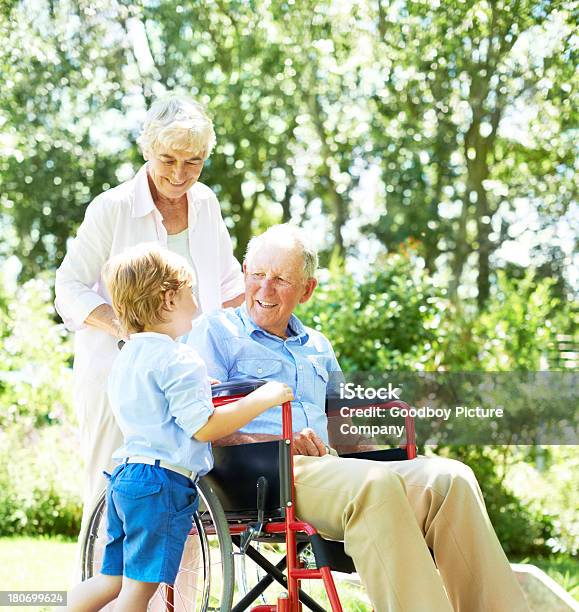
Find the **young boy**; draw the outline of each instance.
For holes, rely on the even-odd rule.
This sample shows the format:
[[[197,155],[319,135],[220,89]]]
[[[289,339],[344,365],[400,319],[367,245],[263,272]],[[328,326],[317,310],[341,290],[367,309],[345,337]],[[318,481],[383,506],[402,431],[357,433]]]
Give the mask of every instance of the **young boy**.
[[[118,596],[117,610],[144,611],[159,582],[173,585],[198,501],[195,480],[209,471],[213,464],[209,442],[233,433],[267,409],[293,399],[292,390],[284,383],[270,382],[242,399],[214,411],[206,368],[196,352],[187,345],[176,342],[176,338],[190,331],[192,319],[196,311],[192,272],[183,258],[155,245],[141,245],[113,258],[107,263],[105,274],[113,308],[130,337],[115,361],[109,380],[108,391],[111,405],[125,441],[112,457],[121,461],[110,476],[107,494],[108,541],[100,574],[80,584],[69,593],[68,610],[85,612],[99,609]]]

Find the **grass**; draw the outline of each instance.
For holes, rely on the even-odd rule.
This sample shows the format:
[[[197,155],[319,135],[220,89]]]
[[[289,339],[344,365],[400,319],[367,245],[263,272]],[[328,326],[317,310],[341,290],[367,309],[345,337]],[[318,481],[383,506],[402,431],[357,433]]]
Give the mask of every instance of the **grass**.
[[[0,590],[66,590],[70,588],[76,553],[76,542],[56,537],[49,538],[15,537],[13,538],[0,538]],[[542,569],[574,597],[579,599],[579,563],[576,559],[566,555],[558,555],[546,558],[510,559],[514,562],[533,564]],[[341,584],[341,590],[346,602],[346,610],[365,612],[371,608],[364,602],[364,595],[359,595],[356,586]],[[29,611],[42,612],[52,609],[45,607],[25,607]],[[0,610],[14,610],[14,608],[0,607]]]
[[[12,538],[0,538],[0,590],[66,590],[70,588],[76,552],[76,541],[67,540],[60,538],[14,537]],[[34,610],[43,611],[52,609],[47,607],[26,607],[22,610],[30,611]],[[14,606],[10,608],[0,606],[0,610],[15,610]],[[54,610],[62,610],[61,607]]]

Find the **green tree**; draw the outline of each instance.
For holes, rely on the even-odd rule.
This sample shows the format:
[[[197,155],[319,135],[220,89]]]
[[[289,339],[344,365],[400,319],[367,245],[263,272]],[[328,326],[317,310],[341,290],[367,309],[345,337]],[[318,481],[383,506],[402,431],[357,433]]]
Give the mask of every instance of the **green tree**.
[[[438,256],[445,255],[452,271],[451,294],[455,295],[471,253],[476,259],[478,304],[480,308],[489,297],[493,254],[506,239],[512,239],[507,212],[516,209],[521,199],[528,198],[547,224],[566,212],[576,193],[576,154],[571,143],[577,108],[570,99],[573,67],[573,11],[570,3],[521,1],[516,2],[484,1],[447,3],[410,2],[386,7],[379,3],[376,47],[383,75],[376,80],[373,101],[376,110],[375,137],[388,132],[395,142],[385,142],[378,150],[383,169],[387,211],[375,227],[368,228],[390,248],[411,236],[421,240],[428,269],[434,270]],[[517,124],[520,114],[534,116],[526,125],[520,125],[519,134],[510,133],[507,124]],[[543,41],[540,49],[533,46],[536,39]]]

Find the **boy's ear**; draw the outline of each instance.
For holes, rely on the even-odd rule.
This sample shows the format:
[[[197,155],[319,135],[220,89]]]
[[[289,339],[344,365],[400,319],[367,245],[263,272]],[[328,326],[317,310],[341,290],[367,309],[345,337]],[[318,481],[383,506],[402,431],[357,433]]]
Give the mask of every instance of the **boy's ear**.
[[[169,311],[173,310],[175,305],[175,301],[176,291],[172,289],[168,289],[164,294],[163,299],[163,305],[164,309]]]

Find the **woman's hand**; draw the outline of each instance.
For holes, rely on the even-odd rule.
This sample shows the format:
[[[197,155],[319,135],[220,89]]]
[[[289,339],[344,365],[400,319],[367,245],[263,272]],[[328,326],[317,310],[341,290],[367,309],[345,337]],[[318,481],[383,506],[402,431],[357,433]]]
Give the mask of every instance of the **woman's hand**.
[[[111,324],[114,337],[119,341],[127,342],[129,340],[129,336],[127,332],[122,325],[119,320],[115,318],[112,320]]]
[[[93,310],[84,321],[85,324],[99,329],[111,335],[118,341],[123,341],[125,342],[129,340],[129,334],[123,327],[117,318],[112,307],[108,304],[101,304]]]

